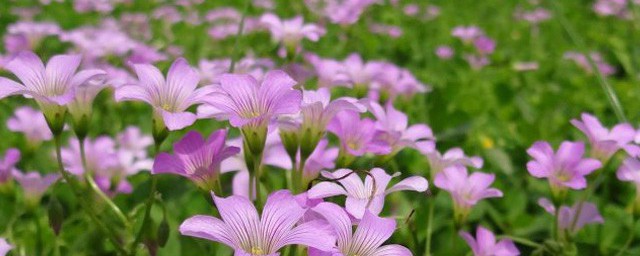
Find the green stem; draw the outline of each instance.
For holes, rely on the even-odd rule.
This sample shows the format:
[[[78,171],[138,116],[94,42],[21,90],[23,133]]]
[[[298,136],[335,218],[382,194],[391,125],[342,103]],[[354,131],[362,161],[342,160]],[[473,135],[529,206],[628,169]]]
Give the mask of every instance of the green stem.
[[[637,222],[636,220],[632,220],[631,229],[629,232],[629,234],[627,239],[624,245],[620,251],[616,254],[616,256],[620,256],[624,254],[631,244],[633,242],[635,233],[636,232],[635,227]]]
[[[93,192],[97,194],[108,206],[116,215],[126,228],[128,228],[129,224],[128,220],[119,207],[100,189],[93,178],[91,174],[93,170],[88,170],[86,161],[85,144],[83,139],[79,138],[79,142],[82,164],[83,166],[85,179],[88,183]]]
[[[40,221],[38,217],[34,211],[33,216],[33,220],[36,228],[36,232],[35,236],[36,242],[35,255],[41,255],[42,251],[42,230],[40,225]]]
[[[86,200],[79,187],[76,180],[68,173],[64,169],[64,165],[62,161],[61,152],[61,133],[54,133],[54,139],[56,151],[56,155],[58,164],[58,170],[66,183],[68,184],[89,217],[100,230],[107,235],[108,238],[118,252],[122,255],[128,255],[127,251],[123,248],[118,239],[118,237],[114,230],[111,229],[106,226],[102,222],[97,216],[93,209],[90,205]]]
[[[430,256],[431,254],[431,246],[433,222],[434,210],[435,202],[435,198],[433,198],[429,204],[428,222],[427,225],[426,246],[425,254],[426,256]]]
[[[500,239],[504,238],[509,239],[517,243],[531,247],[537,248],[535,247],[541,247],[542,245],[531,240],[524,238],[507,235],[500,235],[499,234],[498,239]]]
[[[246,16],[249,8],[251,4],[251,0],[245,0],[245,5],[239,25],[237,34],[236,34],[235,38],[234,47],[232,51],[230,68],[229,69],[229,73],[233,73],[234,72],[236,63],[238,58],[237,53],[239,47],[238,47],[240,39],[244,30]]]
[[[256,154],[258,155],[254,155],[254,173],[255,175],[254,180],[256,199],[256,204],[258,205],[262,205],[262,197],[260,191],[260,182],[262,166],[262,154]]]

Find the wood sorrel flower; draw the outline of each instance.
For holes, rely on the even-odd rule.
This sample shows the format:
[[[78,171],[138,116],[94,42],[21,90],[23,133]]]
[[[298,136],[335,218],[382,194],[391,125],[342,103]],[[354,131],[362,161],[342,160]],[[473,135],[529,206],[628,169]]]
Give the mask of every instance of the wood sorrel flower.
[[[0,99],[12,95],[23,95],[33,97],[40,107],[43,112],[49,126],[53,133],[60,133],[64,125],[64,118],[67,110],[66,105],[70,103],[74,98],[76,93],[76,87],[98,75],[104,74],[104,71],[93,69],[76,72],[81,60],[81,56],[77,55],[57,55],[51,58],[45,67],[40,58],[32,52],[21,52],[12,60],[6,64],[5,68],[12,72],[23,84],[20,84],[14,81],[0,77]]]
[[[4,157],[0,161],[0,188],[8,182],[12,180],[12,173],[16,170],[15,166],[21,158],[21,154],[19,150],[14,148],[9,148],[5,153]]]
[[[206,141],[198,132],[192,131],[188,133],[179,141],[174,146],[174,156],[167,153],[160,153],[156,158],[153,167],[152,174],[169,173],[183,176],[191,180],[202,189],[208,191],[213,190],[219,177],[220,171],[220,165],[223,160],[238,153],[240,149],[236,147],[228,147],[225,145],[226,135],[227,131],[221,129],[211,134]]]
[[[547,178],[555,197],[562,196],[562,192],[569,188],[577,190],[583,189],[588,185],[585,176],[602,166],[599,160],[588,158],[583,158],[585,147],[583,142],[572,142],[566,141],[561,144],[557,152],[554,153],[553,149],[548,142],[537,141],[526,151],[534,160],[527,162],[527,168],[530,174],[537,178]]]
[[[640,160],[635,157],[630,157],[625,160],[619,168],[616,174],[617,178],[622,181],[633,182],[636,188],[636,195],[634,203],[634,213],[640,216]]]
[[[463,224],[472,207],[482,199],[496,197],[502,197],[503,193],[497,189],[489,187],[495,179],[495,175],[479,172],[475,172],[469,175],[466,167],[461,165],[455,165],[445,169],[441,172],[435,175],[434,185],[439,188],[448,191],[453,199],[456,224]]]
[[[383,169],[375,168],[369,172],[371,176],[367,175],[364,181],[353,171],[349,169],[340,169],[333,172],[334,173],[322,172],[326,178],[335,179],[343,178],[337,181],[343,186],[333,182],[321,182],[317,184],[308,191],[309,198],[314,199],[343,195],[347,195],[345,206],[347,211],[356,218],[361,219],[367,210],[376,215],[382,211],[385,201],[385,196],[391,193],[399,191],[410,190],[420,192],[426,191],[428,187],[428,183],[425,178],[417,176],[408,177],[387,189],[388,185],[392,178],[399,176],[399,172],[392,176],[388,175]]]
[[[16,109],[13,116],[7,120],[7,128],[12,131],[15,132],[23,133],[26,138],[29,145],[35,147],[41,144],[42,141],[47,141],[52,139],[52,134],[43,115],[43,113],[28,106],[24,106]]]
[[[381,140],[379,137],[380,132],[375,129],[375,122],[368,118],[360,119],[359,113],[354,111],[344,111],[337,113],[327,127],[328,131],[334,134],[339,138],[341,145],[340,152],[342,157],[349,158],[347,157],[361,156],[367,153],[371,153],[381,155],[385,155],[391,153],[391,148],[386,141]],[[347,166],[351,161],[341,161],[343,166]]]
[[[282,20],[274,14],[270,13],[263,15],[260,19],[260,21],[271,33],[273,41],[282,43],[288,53],[292,55],[298,51],[301,41],[306,38],[312,41],[318,41],[321,36],[325,34],[325,29],[314,24],[304,24],[303,16],[298,16],[292,19],[286,20]]]
[[[616,125],[610,130],[602,125],[598,119],[594,116],[586,113],[582,113],[581,120],[574,119],[570,122],[586,135],[591,145],[591,156],[605,163],[619,150],[624,148],[633,141],[636,133],[635,129],[630,124],[626,123]]]
[[[4,256],[10,251],[13,249],[13,246],[7,242],[8,241],[4,238],[0,238],[0,256]]]
[[[20,184],[24,191],[24,195],[27,202],[32,206],[34,206],[38,204],[42,196],[52,184],[56,182],[60,177],[60,175],[56,173],[50,174],[43,176],[37,172],[31,172],[24,174],[16,169],[14,169],[12,173],[16,181]]]
[[[460,231],[459,234],[467,243],[472,250],[474,256],[513,256],[520,255],[519,251],[513,242],[509,239],[503,239],[499,241],[496,241],[495,235],[490,231],[481,226],[477,226],[476,235],[475,239],[469,232]]]
[[[267,73],[260,84],[251,75],[235,74],[225,74],[220,76],[219,80],[220,84],[216,86],[215,92],[207,99],[207,103],[218,109],[219,113],[216,117],[220,119],[228,119],[232,126],[240,128],[252,154],[262,154],[266,137],[267,129],[271,121],[281,115],[299,113],[303,93],[295,89],[296,82],[283,71],[275,70]]]
[[[142,101],[147,103],[153,107],[154,111],[154,128],[156,132],[164,130],[165,126],[170,131],[182,129],[193,124],[196,120],[196,115],[186,109],[195,104],[203,103],[205,96],[211,92],[210,87],[205,87],[196,89],[199,81],[199,75],[196,70],[190,67],[185,59],[179,57],[172,64],[167,74],[166,81],[159,69],[152,65],[146,64],[135,64],[134,67],[139,80],[138,84],[128,84],[117,88],[115,95],[116,101]]]
[[[325,252],[310,248],[309,253],[310,256],[348,256],[355,255],[378,256],[394,255],[395,256],[410,256],[413,254],[405,247],[397,244],[381,245],[391,237],[395,230],[396,226],[396,221],[391,218],[382,218],[366,210],[354,233],[352,221],[346,212],[339,206],[333,203],[323,202],[312,208],[312,211],[317,213],[329,222],[335,231],[337,238],[337,248],[330,252]]]
[[[395,109],[391,103],[387,103],[385,108],[375,102],[369,102],[369,108],[371,112],[376,118],[376,129],[382,132],[379,136],[379,138],[387,142],[392,148],[390,155],[394,155],[404,148],[408,147],[416,149],[422,152],[432,152],[435,148],[435,138],[430,127],[424,124],[417,124],[409,126],[407,115]]]
[[[461,165],[476,168],[482,168],[484,162],[482,158],[477,156],[466,156],[462,149],[458,148],[453,148],[448,150],[443,154],[436,150],[428,152],[422,152],[427,158],[429,163],[430,169],[430,175],[432,179],[439,173],[445,169],[451,166],[457,165]]]
[[[300,245],[312,247],[325,251],[331,250],[334,246],[336,240],[323,222],[318,220],[297,224],[307,211],[301,207],[289,191],[281,190],[273,193],[268,197],[260,217],[254,205],[246,197],[238,196],[233,196],[222,198],[213,195],[213,199],[222,219],[219,219],[211,216],[197,215],[186,220],[181,224],[179,229],[182,235],[197,237],[225,244],[235,250],[235,255],[265,255],[274,256],[279,255],[278,251],[288,245]]]
[[[562,231],[568,231],[570,235],[574,234],[584,227],[586,224],[597,223],[604,223],[604,219],[600,214],[595,204],[587,202],[578,202],[571,207],[565,206],[561,206],[558,213],[558,228]],[[556,208],[552,202],[545,198],[538,199],[538,204],[546,210],[549,213],[555,216],[556,212]]]
[[[107,86],[104,82],[105,75],[87,81],[77,86],[75,98],[68,104],[68,109],[73,121],[73,127],[76,134],[79,138],[83,138],[87,135],[93,110],[93,102],[98,93]]]

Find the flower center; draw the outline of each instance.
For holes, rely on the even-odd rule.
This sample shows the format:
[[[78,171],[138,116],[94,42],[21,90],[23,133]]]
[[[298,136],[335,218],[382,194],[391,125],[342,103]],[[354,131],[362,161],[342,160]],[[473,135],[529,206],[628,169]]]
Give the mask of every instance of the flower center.
[[[164,109],[166,111],[171,111],[171,106],[169,104],[165,103],[162,105],[162,109]]]
[[[259,247],[255,247],[255,246],[251,248],[251,254],[254,255],[265,255],[264,251]]]

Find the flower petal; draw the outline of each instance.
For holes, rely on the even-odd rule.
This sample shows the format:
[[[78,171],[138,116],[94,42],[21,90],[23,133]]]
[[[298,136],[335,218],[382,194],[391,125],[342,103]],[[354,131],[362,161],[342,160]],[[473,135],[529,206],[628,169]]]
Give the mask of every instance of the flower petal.
[[[229,236],[230,232],[229,227],[222,221],[214,217],[201,215],[196,215],[186,220],[180,225],[179,230],[182,235],[190,236],[200,238],[222,243],[234,248],[236,247],[233,237]]]

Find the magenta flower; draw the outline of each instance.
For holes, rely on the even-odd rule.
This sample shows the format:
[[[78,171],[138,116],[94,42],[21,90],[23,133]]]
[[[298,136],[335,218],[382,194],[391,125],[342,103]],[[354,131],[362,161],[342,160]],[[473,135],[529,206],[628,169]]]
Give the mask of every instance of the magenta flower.
[[[460,236],[464,239],[471,248],[473,252],[474,256],[516,256],[521,254],[513,242],[509,239],[502,239],[496,243],[496,239],[494,234],[490,231],[481,226],[478,226],[476,232],[476,239],[470,233],[462,231],[459,232]]]
[[[7,127],[10,131],[23,133],[26,138],[29,145],[35,147],[37,147],[43,141],[47,141],[52,139],[52,134],[42,113],[28,106],[23,106],[16,109],[13,116],[7,120]]]
[[[6,184],[8,182],[12,180],[12,173],[16,171],[15,165],[18,163],[21,157],[21,154],[19,150],[14,148],[9,148],[5,153],[4,157],[0,161],[0,185]]]
[[[342,208],[333,203],[323,202],[311,209],[328,221],[335,231],[337,238],[337,250],[330,252],[323,252],[310,247],[309,256],[345,256],[356,255],[379,256],[412,256],[410,250],[403,246],[395,244],[383,245],[383,243],[391,237],[396,228],[396,221],[391,218],[381,218],[366,210],[354,233],[352,225],[352,221]]]
[[[367,153],[372,153],[381,155],[385,155],[391,153],[391,148],[386,142],[379,139],[379,133],[375,128],[375,122],[369,118],[361,119],[356,111],[343,111],[338,113],[337,113],[327,127],[328,131],[334,134],[339,138],[341,145],[341,152],[347,153],[353,156],[361,156]]]
[[[489,188],[495,179],[495,175],[479,172],[475,172],[469,175],[466,167],[459,165],[455,165],[445,169],[441,172],[435,175],[434,185],[439,188],[448,191],[453,199],[455,216],[458,223],[463,223],[472,207],[482,199],[496,197],[502,197],[503,193],[499,190],[494,188]]]
[[[424,124],[417,124],[409,126],[407,115],[395,109],[391,103],[387,103],[385,109],[376,102],[369,102],[369,108],[371,112],[376,118],[376,128],[383,133],[378,136],[390,145],[392,149],[391,155],[395,154],[401,150],[407,147],[416,149],[422,152],[432,152],[435,148],[435,138],[430,127]]]
[[[239,196],[233,196],[222,198],[213,195],[213,199],[217,208],[221,215],[221,219],[211,216],[197,215],[186,220],[181,224],[179,229],[182,235],[190,236],[209,240],[227,245],[235,250],[235,255],[268,255],[272,256],[279,255],[278,251],[288,245],[301,245],[316,248],[327,252],[333,248],[336,241],[329,230],[319,221],[312,221],[296,225],[306,212],[289,192],[285,190],[273,192],[268,198],[260,217],[254,205],[246,198]]]
[[[24,195],[27,201],[32,204],[37,204],[42,196],[48,189],[51,185],[55,183],[60,177],[60,175],[56,173],[43,176],[37,172],[31,172],[24,174],[19,171],[14,169],[12,173],[16,181],[20,184],[24,191]]]
[[[386,194],[387,195],[393,192],[409,190],[413,191],[422,192],[426,191],[428,187],[428,183],[425,178],[418,176],[413,176],[406,178],[387,189],[391,179],[400,175],[399,173],[394,174],[393,176],[389,175],[383,170],[379,168],[374,168],[369,172],[371,176],[367,175],[363,183],[358,174],[349,169],[339,169],[331,173],[323,172],[323,176],[330,179],[334,179],[347,177],[338,181],[342,186],[332,182],[321,182],[317,184],[308,191],[308,196],[312,199],[325,198],[340,195],[347,195],[345,207],[348,212],[356,218],[361,219],[367,210],[376,215],[380,213],[384,206]]]
[[[634,157],[631,157],[624,160],[622,164],[619,168],[616,174],[617,178],[622,181],[626,181],[635,183],[636,187],[640,189],[640,160]]]
[[[587,202],[583,202],[581,206],[578,202],[571,207],[565,206],[561,206],[559,210],[558,221],[558,228],[562,231],[568,231],[570,235],[575,234],[587,224],[596,223],[604,223],[604,220],[600,214],[595,204]],[[556,208],[551,201],[545,198],[538,199],[538,204],[542,207],[549,213],[555,216],[556,212]],[[575,215],[579,212],[579,216]]]
[[[153,144],[153,139],[150,135],[143,134],[140,128],[133,126],[129,126],[123,131],[117,135],[116,140],[119,147],[119,152],[129,155],[134,158],[143,159],[147,157],[147,148]]]
[[[476,38],[475,38],[473,42],[475,47],[479,54],[484,55],[490,54],[494,52],[496,46],[496,42],[492,39],[486,36],[482,35]]]
[[[62,130],[63,120],[63,116],[66,111],[65,106],[73,100],[75,96],[76,87],[96,76],[105,73],[100,70],[84,70],[77,73],[76,72],[82,58],[78,55],[58,55],[51,58],[45,67],[39,57],[31,52],[21,52],[4,67],[19,78],[23,85],[8,79],[0,77],[0,99],[12,95],[24,95],[33,97],[39,105],[50,125],[55,121],[55,128],[57,133]]]
[[[363,93],[359,93],[358,97],[362,97],[366,95],[366,91],[375,77],[383,70],[383,65],[378,62],[364,62],[360,55],[356,53],[352,53],[344,60],[342,64],[344,68],[342,72],[338,74],[345,77],[339,77],[339,80],[345,80],[349,82],[355,90],[364,91]]]
[[[484,162],[482,158],[477,156],[471,156],[473,157],[466,156],[462,149],[458,148],[452,148],[447,151],[443,154],[436,150],[428,152],[421,152],[427,157],[429,164],[430,168],[430,172],[432,179],[439,173],[445,169],[452,166],[459,165],[465,166],[472,167],[477,169],[482,168]]]
[[[274,14],[269,13],[263,15],[260,19],[261,23],[268,28],[271,33],[273,41],[282,43],[289,53],[293,53],[298,50],[301,41],[305,38],[311,41],[318,41],[321,36],[325,34],[325,29],[315,24],[304,24],[303,16],[298,16],[292,19],[286,20],[282,20]]]
[[[83,166],[81,156],[80,146],[77,139],[71,139],[68,147],[62,148],[61,151],[62,160],[67,171],[75,175],[82,176],[85,172],[89,172],[93,174],[104,174],[109,173],[111,169],[117,165],[118,159],[116,154],[115,143],[110,137],[105,136],[101,136],[94,139],[85,138],[84,142],[86,165],[86,171]]]
[[[587,56],[581,53],[577,52],[566,52],[564,55],[564,59],[572,60],[573,61],[588,74],[593,74],[594,71],[588,60]],[[606,62],[600,54],[596,52],[589,53],[591,58],[594,62],[596,66],[598,72],[605,76],[610,76],[616,73],[616,69],[612,66]]]
[[[398,96],[411,96],[417,93],[429,92],[431,88],[417,80],[417,79],[409,70],[402,68],[390,63],[380,63],[380,71],[376,76],[371,86],[371,89],[378,93],[380,98],[377,100],[381,102],[386,102],[394,100]]]
[[[19,46],[24,50],[33,50],[45,37],[50,36],[54,36],[59,35],[62,31],[58,24],[50,22],[19,21],[8,26],[7,29],[8,34],[7,37],[17,36],[24,37],[26,40],[25,45]],[[12,47],[7,48],[8,52],[13,53],[17,53],[17,51],[11,50]]]
[[[0,256],[4,256],[10,251],[13,249],[13,246],[7,242],[8,241],[4,238],[0,238]]]
[[[125,85],[120,87],[116,90],[115,97],[117,101],[142,101],[147,103],[153,107],[154,111],[154,120],[157,131],[163,130],[165,125],[170,131],[179,130],[191,125],[196,121],[196,115],[186,109],[195,104],[203,103],[205,96],[211,92],[210,88],[206,87],[196,89],[199,81],[199,76],[196,70],[190,67],[185,59],[179,58],[173,62],[168,72],[165,80],[161,72],[154,66],[147,64],[138,64],[134,65],[139,81],[139,83]]]
[[[246,57],[237,61],[234,71],[235,74],[248,74],[254,77],[257,81],[261,81],[268,70],[274,69],[275,65],[272,60],[264,58],[258,58]],[[218,83],[218,78],[219,76],[228,72],[231,64],[231,59],[210,60],[200,59],[198,69],[203,81],[215,84]]]
[[[448,46],[445,45],[437,47],[435,53],[437,57],[444,60],[448,60],[452,58],[453,57],[455,53],[454,49]]]
[[[349,85],[345,75],[341,74],[344,70],[349,68],[339,61],[332,59],[326,59],[322,58],[317,55],[310,53],[304,55],[306,60],[313,68],[316,75],[318,79],[318,87],[326,87],[347,86]]]
[[[574,119],[570,122],[586,135],[591,145],[591,156],[600,160],[601,162],[606,163],[617,151],[626,147],[633,141],[636,134],[635,129],[630,124],[626,123],[616,125],[610,130],[602,125],[598,119],[592,115],[586,113],[582,113],[581,120]]]
[[[530,174],[537,178],[547,178],[554,193],[560,192],[566,188],[577,189],[575,190],[583,189],[588,185],[585,176],[589,174],[602,166],[601,162],[595,159],[589,158],[583,158],[585,147],[582,142],[570,142],[566,141],[561,144],[557,152],[554,153],[553,149],[549,143],[542,141],[537,141],[526,151],[534,160],[527,162],[527,168]]]
[[[179,141],[174,146],[174,156],[167,153],[160,153],[156,158],[154,163],[152,172],[153,174],[168,173],[180,175],[190,179],[203,190],[212,190],[216,184],[220,174],[220,165],[222,161],[238,153],[240,149],[236,147],[225,147],[226,131],[221,129],[211,134],[206,141],[198,132],[192,131],[188,133]]]
[[[313,179],[317,178],[322,170],[330,170],[335,168],[335,161],[338,156],[338,148],[329,148],[329,142],[325,139],[320,140],[315,149],[310,155],[305,164],[302,176],[303,184],[309,184]]]

